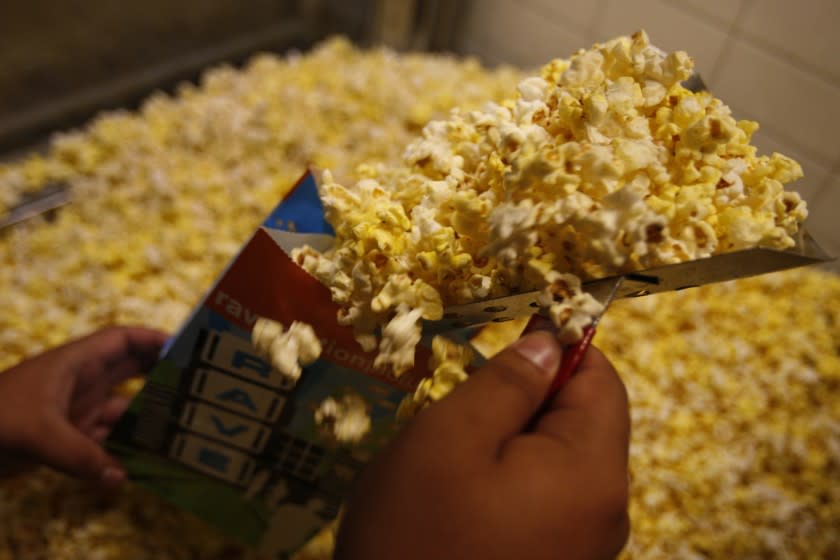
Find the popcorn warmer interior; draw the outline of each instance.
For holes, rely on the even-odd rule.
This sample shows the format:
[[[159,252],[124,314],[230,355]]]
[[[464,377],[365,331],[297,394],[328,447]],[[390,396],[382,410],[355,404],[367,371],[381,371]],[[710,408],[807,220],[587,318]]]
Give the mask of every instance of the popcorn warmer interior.
[[[523,75],[508,69],[488,72],[472,62],[440,57],[357,50],[342,40],[332,40],[303,56],[259,56],[243,69],[220,68],[207,72],[200,86],[183,86],[174,98],[155,94],[138,113],[121,112],[99,117],[84,130],[56,137],[48,154],[0,167],[0,207],[9,207],[22,192],[39,188],[48,180],[67,180],[75,199],[51,224],[40,219],[17,227],[0,240],[0,368],[53,345],[111,322],[139,322],[174,330],[207,285],[266,212],[301,173],[307,160],[332,169],[337,182],[349,184],[399,166],[403,150],[428,120],[457,105],[464,112],[509,98]],[[796,271],[614,304],[603,320],[596,342],[615,361],[630,393],[633,421],[631,454],[633,531],[625,558],[833,557],[840,554],[840,492],[836,483],[840,474],[840,278],[814,270]],[[78,483],[41,471],[23,479],[0,483],[0,558],[256,558],[152,497],[129,488],[114,501],[92,495]],[[798,203],[785,205],[774,183],[749,206],[751,213],[763,208],[772,219],[731,220],[732,239],[765,239],[784,244],[788,213],[802,211]],[[689,223],[708,208],[699,199],[670,201],[674,217]],[[799,171],[785,158],[770,156],[764,177],[791,180]],[[333,542],[327,530],[298,556],[328,559]],[[456,368],[465,357],[437,342],[435,368]],[[427,389],[443,395],[461,377],[453,372],[442,387]],[[700,237],[684,237],[669,223],[668,234],[687,243]],[[747,136],[751,125],[738,124],[729,133]]]

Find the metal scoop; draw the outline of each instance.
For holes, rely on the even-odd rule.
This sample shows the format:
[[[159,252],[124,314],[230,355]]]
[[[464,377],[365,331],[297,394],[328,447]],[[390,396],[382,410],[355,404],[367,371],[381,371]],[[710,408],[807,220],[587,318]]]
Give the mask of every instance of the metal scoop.
[[[546,394],[544,402],[548,403],[573,375],[583,360],[594,337],[597,325],[613,300],[622,297],[637,297],[660,292],[677,290],[833,260],[823,251],[803,228],[800,232],[795,247],[784,251],[762,248],[737,251],[692,261],[584,282],[582,288],[602,303],[604,308],[583,331],[583,336],[579,341],[564,348],[561,363]],[[474,328],[493,322],[502,322],[525,316],[532,316],[519,336],[533,330],[553,331],[554,327],[550,320],[542,315],[542,310],[535,300],[539,291],[535,291],[463,305],[446,307],[443,320],[423,323],[423,335],[428,338],[436,334],[441,334],[460,344],[466,345],[476,351],[472,367],[480,367],[488,357],[474,341],[473,337],[478,331]]]
[[[706,258],[664,266],[583,282],[582,288],[604,304],[617,282],[621,280],[615,293],[615,299],[642,296],[655,293],[679,290],[803,266],[824,263],[834,259],[824,252],[805,229],[801,228],[793,248],[786,250],[778,250],[760,247],[721,254]],[[501,322],[538,313],[540,309],[536,301],[539,290],[504,297],[484,300],[467,304],[445,307],[443,320],[425,322],[423,328],[424,334],[432,335],[494,322]]]
[[[70,203],[71,199],[69,187],[65,182],[54,182],[47,185],[37,192],[26,195],[20,203],[9,211],[5,216],[0,216],[0,232],[17,224],[39,215],[48,213]]]

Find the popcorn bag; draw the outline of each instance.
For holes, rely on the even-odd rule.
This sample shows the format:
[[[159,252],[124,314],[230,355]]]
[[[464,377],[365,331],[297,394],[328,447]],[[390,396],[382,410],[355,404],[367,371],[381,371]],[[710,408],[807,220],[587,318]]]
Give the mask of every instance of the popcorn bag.
[[[404,394],[414,389],[425,373],[429,350],[420,345],[413,368],[397,378],[374,366],[375,352],[365,352],[353,338],[352,328],[338,325],[330,291],[288,257],[291,250],[304,244],[323,249],[332,243],[332,229],[326,221],[313,174],[307,172],[252,236],[167,347],[139,393],[109,439],[107,447],[123,461],[133,481],[269,555],[280,557],[294,550],[335,517],[352,480],[374,451],[386,443],[395,431],[394,414]],[[297,320],[313,326],[323,348],[320,358],[305,368],[296,384],[274,370],[250,343],[251,329],[261,316],[288,325]],[[313,412],[324,399],[349,394],[360,395],[370,406],[371,430],[360,444],[349,447],[331,443],[319,434]]]

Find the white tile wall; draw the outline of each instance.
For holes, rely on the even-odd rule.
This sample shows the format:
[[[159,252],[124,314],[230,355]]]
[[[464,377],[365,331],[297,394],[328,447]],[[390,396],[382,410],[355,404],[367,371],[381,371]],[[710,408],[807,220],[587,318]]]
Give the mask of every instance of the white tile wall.
[[[530,67],[620,34],[629,34],[643,27],[654,43],[667,50],[682,49],[690,52],[710,88],[732,107],[736,117],[758,120],[763,126],[754,139],[761,152],[780,151],[801,162],[806,176],[796,187],[809,203],[811,211],[807,226],[831,253],[840,256],[840,207],[840,0],[474,0],[461,25],[460,51],[477,55],[490,64],[504,62]],[[832,267],[840,273],[840,262]]]
[[[831,256],[840,257],[840,236],[838,232],[840,228],[840,193],[840,175],[835,175],[827,185],[816,197],[809,207],[809,227],[814,237]],[[836,261],[828,266],[840,274],[840,261]]]
[[[840,22],[840,3],[835,0],[810,0],[795,2],[788,0],[756,0],[746,3],[740,27],[744,36],[770,50],[778,56],[784,56],[807,68],[816,75],[823,75],[829,80],[837,81],[840,77],[840,57],[838,57],[838,40],[836,36]]]
[[[745,0],[668,0],[670,4],[689,13],[694,13],[714,22],[722,28],[726,28],[730,23],[734,21]]]

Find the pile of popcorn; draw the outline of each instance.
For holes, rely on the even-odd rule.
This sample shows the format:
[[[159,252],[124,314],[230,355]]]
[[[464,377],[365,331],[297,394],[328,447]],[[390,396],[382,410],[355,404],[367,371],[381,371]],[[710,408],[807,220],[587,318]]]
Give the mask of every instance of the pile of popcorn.
[[[807,211],[799,195],[782,187],[803,175],[799,164],[783,155],[759,156],[749,141],[758,124],[734,119],[728,107],[707,92],[693,93],[680,84],[691,76],[693,61],[682,51],[666,54],[651,45],[644,31],[628,37],[621,37],[546,64],[537,75],[520,81],[517,97],[476,110],[455,110],[445,119],[430,122],[404,152],[402,166],[367,164],[359,168],[363,177],[347,188],[325,172],[322,196],[327,217],[337,234],[334,246],[322,254],[307,246],[292,252],[299,264],[331,289],[340,324],[353,326],[357,341],[367,352],[379,348],[375,364],[400,374],[414,365],[414,350],[421,337],[421,320],[441,320],[445,306],[540,289],[545,291],[539,301],[557,326],[560,342],[573,343],[603,307],[580,289],[579,276],[592,278],[706,257],[714,254],[759,245],[779,249],[790,248]]]
[[[475,61],[428,55],[398,55],[388,50],[360,51],[343,39],[324,42],[307,55],[257,55],[241,70],[223,66],[206,72],[199,85],[183,84],[174,96],[154,93],[136,113],[116,112],[99,116],[83,130],[55,136],[46,155],[34,155],[19,163],[0,164],[0,215],[26,192],[37,190],[50,181],[65,181],[71,186],[73,203],[60,212],[54,224],[39,219],[20,225],[0,239],[0,371],[27,356],[106,324],[138,322],[174,331],[235,253],[309,165],[332,168],[336,176],[354,178],[357,165],[364,162],[396,163],[404,147],[431,117],[442,117],[454,105],[472,108],[510,96],[520,75],[507,67],[489,73]]]
[[[371,179],[384,182],[389,169],[399,169],[403,149],[429,120],[457,105],[463,118],[489,101],[508,99],[522,76],[511,70],[486,71],[474,62],[427,55],[398,55],[384,50],[362,51],[335,39],[304,55],[257,57],[243,69],[219,68],[207,73],[200,86],[183,86],[174,97],[155,95],[138,112],[104,115],[81,131],[56,137],[48,154],[0,167],[0,213],[23,193],[56,179],[70,183],[75,201],[50,222],[38,220],[15,228],[0,238],[0,369],[73,336],[113,322],[143,323],[171,330],[176,328],[235,251],[310,162],[332,169],[337,182]],[[625,558],[833,557],[840,553],[840,488],[840,278],[812,270],[797,271],[617,303],[606,313],[596,341],[616,364],[629,390],[633,416],[632,467],[632,535]],[[97,495],[79,483],[44,471],[0,486],[0,559],[257,558],[154,496],[129,488],[115,499]],[[661,197],[674,210],[661,233],[692,251],[709,250],[710,235],[704,247],[699,222],[710,223],[721,251],[744,241],[785,244],[775,212],[796,216],[800,204],[792,199],[775,199],[776,184],[767,180],[747,206],[755,220],[725,219],[709,222],[708,184],[717,174],[701,165],[697,197],[670,199],[666,188]],[[434,399],[463,378],[455,371],[466,357],[439,341],[434,365],[440,385],[425,383]],[[798,171],[783,158],[772,156],[756,172],[780,182]],[[329,559],[334,536],[327,530],[300,553],[300,558]],[[722,171],[712,197],[737,195],[742,184]],[[709,136],[748,130],[709,124]],[[594,276],[600,269],[561,269],[556,271]],[[506,180],[498,168],[482,176]],[[586,196],[600,201],[607,194],[596,190]],[[709,99],[703,109],[724,110]],[[535,168],[522,165],[517,172],[526,176]],[[647,266],[641,260],[614,266]],[[455,271],[455,254],[444,257]],[[690,141],[704,142],[702,129]],[[610,254],[605,243],[596,255]]]
[[[67,181],[74,201],[59,212],[54,221],[34,219],[0,235],[0,370],[73,337],[113,323],[142,324],[174,332],[234,254],[311,163],[352,179],[356,166],[363,162],[397,163],[404,147],[432,117],[443,117],[454,105],[477,108],[490,100],[502,100],[513,93],[520,74],[511,68],[483,69],[477,61],[446,56],[400,54],[384,49],[362,51],[342,39],[331,39],[305,54],[255,56],[242,70],[223,66],[209,70],[198,85],[183,84],[174,96],[154,94],[137,111],[102,114],[82,130],[56,135],[47,153],[0,164],[0,216],[27,192],[36,191],[50,181]],[[145,557],[160,559],[220,557],[214,532],[149,495],[131,489],[121,502],[88,499],[87,490],[41,472],[25,484],[0,482],[1,519],[18,521],[0,524],[0,558],[100,559]],[[144,504],[141,513],[126,500]],[[45,524],[62,530],[42,531]]]
[[[804,269],[678,292],[616,302],[605,315],[594,341],[615,364],[629,391],[632,421],[630,513],[633,527],[625,558],[840,558],[840,444],[840,276]]]

